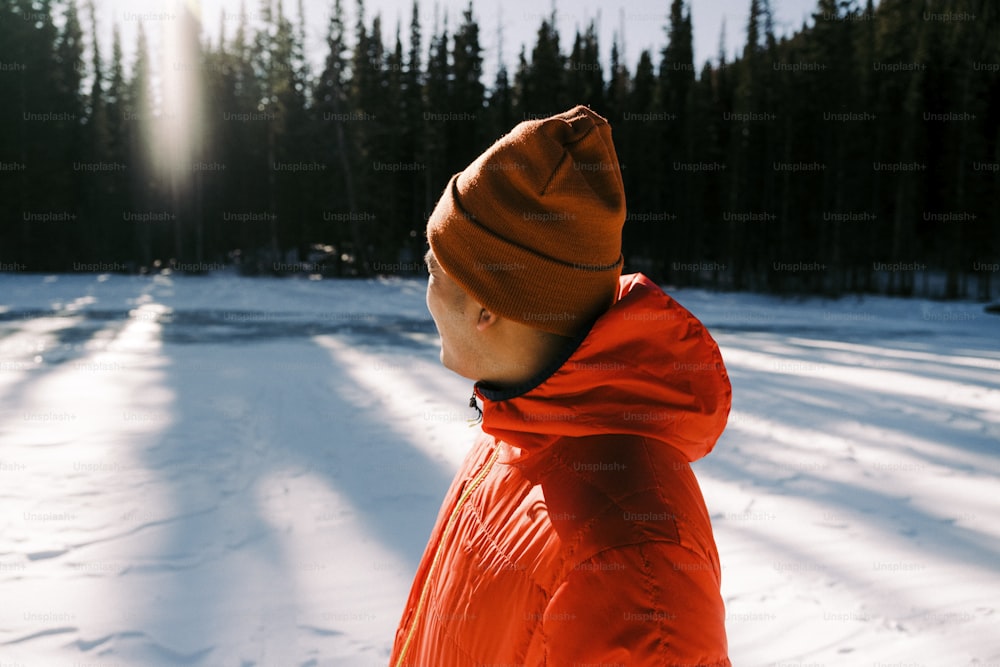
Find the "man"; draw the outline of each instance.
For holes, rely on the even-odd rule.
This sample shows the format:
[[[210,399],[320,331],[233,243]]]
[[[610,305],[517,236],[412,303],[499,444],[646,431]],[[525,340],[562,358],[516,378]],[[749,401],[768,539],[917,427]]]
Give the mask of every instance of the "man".
[[[521,123],[449,182],[428,222],[428,306],[440,334],[442,364],[475,382],[471,407],[482,401],[482,431],[451,486],[418,571],[396,637],[390,665],[422,667],[624,665],[729,665],[717,551],[708,514],[689,462],[709,453],[725,425],[731,402],[730,384],[717,345],[698,321],[643,275],[622,276],[621,233],[626,208],[619,165],[607,121],[584,106],[555,116]]]

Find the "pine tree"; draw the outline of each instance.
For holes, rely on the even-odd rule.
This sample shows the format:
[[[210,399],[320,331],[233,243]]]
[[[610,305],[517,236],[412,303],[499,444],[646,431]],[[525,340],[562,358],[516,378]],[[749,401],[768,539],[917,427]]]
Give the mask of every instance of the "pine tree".
[[[409,42],[405,66],[400,79],[401,90],[400,145],[404,162],[419,165],[427,165],[424,149],[424,114],[426,107],[424,96],[424,75],[422,63],[422,35],[419,17],[419,6],[417,0],[413,0],[409,34]],[[414,257],[422,256],[423,240],[423,222],[426,212],[433,203],[426,198],[424,184],[426,169],[416,169],[409,175],[400,208],[402,218],[407,224],[411,250]]]
[[[151,140],[153,133],[153,103],[148,45],[143,24],[139,22],[135,59],[127,91],[127,99],[123,116],[127,122],[130,186],[129,208],[121,211],[122,218],[130,230],[130,235],[136,239],[138,260],[143,269],[148,270],[156,259],[152,225],[133,222],[130,214],[136,213],[139,206],[147,206],[157,201],[153,169],[153,148]]]
[[[275,30],[271,50],[270,65],[274,120],[269,121],[273,129],[275,145],[275,159],[279,166],[313,164],[307,131],[308,77],[308,63],[306,59],[301,27],[297,29],[284,14],[282,4],[279,0],[274,16]],[[299,261],[301,252],[300,244],[304,234],[310,194],[318,185],[315,181],[316,172],[278,171],[275,165],[270,166],[276,173],[275,220],[280,248],[284,258]]]
[[[497,29],[497,52],[496,56],[497,68],[493,85],[488,94],[487,109],[487,119],[485,123],[485,138],[495,140],[508,131],[515,124],[514,113],[514,91],[504,58],[503,45],[502,22]]]
[[[911,72],[880,72],[878,84],[880,95],[878,102],[879,148],[877,159],[879,164],[918,165],[922,150],[921,140],[924,70],[920,67],[927,64],[920,58],[926,57],[929,46],[926,39],[914,27],[927,23],[920,20],[923,8],[905,0],[883,0],[878,6],[878,27],[876,47],[876,63],[919,63]],[[885,187],[883,194],[888,226],[885,237],[879,244],[887,254],[880,261],[891,263],[914,263],[914,220],[918,218],[923,207],[920,194],[918,170],[909,169],[879,177]],[[909,296],[913,294],[915,277],[911,271],[889,271],[887,288],[890,293]]]
[[[452,153],[451,140],[446,124],[440,121],[442,114],[449,114],[452,108],[452,96],[453,92],[448,44],[449,40],[446,16],[440,33],[436,28],[430,39],[428,59],[424,83],[425,89],[426,109],[424,127],[425,146],[423,150],[427,159],[425,173],[425,199],[429,202],[436,201],[455,168],[449,161],[449,157]]]
[[[537,41],[532,51],[530,67],[524,72],[522,108],[524,115],[530,117],[542,117],[565,111],[571,104],[568,95],[566,79],[566,57],[561,53],[559,36],[556,26],[556,16],[554,10],[551,16],[543,20],[537,34]]]
[[[327,53],[324,69],[315,90],[315,112],[321,121],[318,129],[322,154],[328,164],[337,167],[331,171],[325,210],[336,214],[335,223],[343,216],[347,217],[347,225],[331,225],[330,235],[334,240],[337,263],[335,270],[338,275],[348,273],[354,269],[340,265],[340,258],[352,255],[357,258],[367,245],[365,231],[360,219],[363,212],[359,207],[359,193],[355,181],[355,152],[346,128],[352,118],[366,118],[365,113],[352,108],[349,101],[348,52],[341,0],[334,0],[327,31]]]
[[[49,238],[66,238],[69,242],[55,245],[53,261],[55,266],[64,269],[72,268],[74,259],[90,259],[93,253],[91,242],[94,236],[88,228],[88,220],[84,210],[84,179],[75,165],[82,164],[87,160],[84,130],[87,115],[82,85],[85,68],[83,36],[75,1],[69,0],[65,8],[56,45],[55,71],[54,110],[65,117],[54,122],[48,136],[58,156],[53,175],[56,179],[47,184],[51,189],[49,201],[52,206],[70,214],[71,221],[51,224],[46,231]]]
[[[996,177],[981,176],[990,173],[973,170],[973,164],[990,163],[989,141],[984,141],[996,127],[1000,111],[997,104],[989,102],[1000,88],[1000,77],[984,75],[982,63],[997,62],[1000,55],[1000,11],[995,4],[968,0],[956,0],[943,6],[932,6],[930,11],[943,12],[951,11],[960,15],[975,16],[976,20],[937,23],[929,41],[936,47],[925,92],[929,105],[943,97],[948,102],[932,111],[944,114],[955,114],[963,121],[928,123],[939,131],[936,155],[928,155],[929,167],[923,189],[932,188],[936,179],[939,184],[940,200],[936,208],[942,212],[956,213],[964,218],[929,236],[924,245],[940,247],[943,252],[941,260],[946,273],[945,298],[966,298],[970,297],[968,281],[974,266],[991,263],[985,257],[997,257],[997,247],[990,236],[996,225],[988,213],[994,205],[998,189]],[[990,283],[985,272],[978,271],[975,297],[984,300],[990,299]],[[937,165],[941,171],[931,173]]]
[[[867,120],[863,131],[855,131],[855,140],[860,146],[857,156],[860,165],[857,170],[855,198],[857,209],[877,217],[854,230],[854,240],[857,245],[851,269],[853,275],[848,288],[857,294],[875,291],[873,265],[879,258],[876,252],[878,240],[881,215],[879,203],[879,180],[881,173],[873,170],[872,166],[877,160],[876,143],[871,136],[877,110],[877,82],[874,70],[876,48],[874,0],[867,0],[864,10],[857,18],[861,23],[856,33],[855,75],[859,92],[859,110]]]
[[[734,73],[734,64],[727,59],[726,23],[724,18],[721,27],[716,59],[717,65],[712,71],[708,83],[710,87],[710,110],[705,117],[710,140],[705,146],[704,156],[708,163],[728,166],[733,154],[733,123],[729,119],[734,111],[736,80]],[[723,212],[728,206],[731,189],[730,180],[732,176],[730,169],[713,172],[706,185],[703,208],[705,257],[716,267],[731,266],[731,258],[727,226],[722,219]],[[731,271],[721,271],[716,269],[712,271],[712,285],[728,288],[732,287]]]
[[[622,61],[622,47],[619,42],[620,38],[617,31],[613,38],[610,56],[609,79],[605,93],[605,104],[609,117],[615,120],[622,119],[624,115],[630,88],[630,75],[627,67]]]
[[[585,104],[599,111],[604,109],[604,87],[603,74],[599,57],[599,48],[595,23],[591,21],[583,34],[577,31],[572,49],[567,60],[567,97],[571,104]]]
[[[690,10],[685,13],[684,0],[672,0],[669,23],[666,29],[667,35],[667,44],[662,51],[659,75],[659,85],[662,107],[666,113],[679,117],[685,113],[689,92],[695,81],[693,57],[693,40]]]
[[[23,131],[23,115],[26,111],[24,89],[28,72],[25,58],[29,32],[17,15],[19,3],[14,0],[0,0],[0,61],[8,66],[10,70],[0,73],[0,99],[5,101],[0,107],[0,163],[4,163],[4,171],[0,176],[0,262],[8,264],[26,264],[34,260],[24,242],[28,230],[21,216],[25,203],[22,185],[32,167],[25,160]]]
[[[203,138],[197,161],[192,166],[202,192],[201,208],[204,225],[204,258],[213,262],[224,261],[228,254],[240,246],[238,234],[234,233],[231,225],[223,225],[223,218],[227,202],[234,201],[232,182],[239,175],[229,171],[228,159],[237,148],[234,127],[240,124],[224,121],[224,114],[233,112],[237,107],[235,98],[237,65],[225,32],[225,14],[223,14],[218,44],[214,49],[208,44],[203,45],[205,78],[204,85]]]
[[[263,164],[258,167],[262,170],[262,191],[264,199],[258,210],[263,210],[268,219],[263,225],[255,226],[263,232],[254,235],[254,248],[259,266],[268,272],[273,272],[274,266],[282,260],[283,253],[279,236],[278,185],[279,143],[283,138],[284,122],[282,104],[279,94],[282,84],[282,63],[276,48],[280,19],[270,0],[260,0],[260,26],[255,34],[251,50],[251,59],[261,93],[256,110],[262,120],[246,122],[255,128],[254,137],[264,154]]]
[[[660,150],[650,150],[650,138],[645,132],[645,123],[632,121],[621,123],[616,144],[620,161],[627,166],[632,163],[633,167],[621,170],[630,210],[648,212],[652,210],[656,190],[661,186],[656,181],[658,174],[635,167],[640,163],[639,156],[652,154],[657,159],[671,160],[671,155],[664,156]],[[626,223],[623,229],[623,252],[634,270],[644,272],[655,280],[664,278],[663,259],[660,249],[651,241],[647,227]],[[642,117],[655,112],[657,79],[651,53],[644,49],[640,54],[626,104],[629,113]]]
[[[462,22],[455,31],[451,58],[452,82],[452,98],[450,107],[452,120],[448,122],[449,150],[448,162],[452,170],[461,170],[486,148],[482,130],[484,126],[485,88],[482,82],[483,59],[478,25],[472,13],[471,2],[463,12]]]
[[[407,166],[391,173],[391,187],[383,198],[382,207],[385,222],[380,227],[382,253],[391,265],[404,263],[409,265],[417,255],[411,245],[411,224],[406,217],[409,212],[409,196],[413,181],[417,180],[416,170],[411,168],[414,163],[404,151],[403,140],[405,121],[397,117],[403,105],[403,73],[405,56],[401,34],[401,27],[397,22],[394,49],[386,54],[383,81],[383,93],[380,107],[387,118],[395,118],[395,122],[387,123],[386,143],[382,147],[385,158],[392,162]]]
[[[668,218],[662,224],[670,226],[681,224],[689,227],[687,234],[687,261],[721,268],[723,260],[719,254],[718,243],[721,236],[719,202],[724,188],[724,172],[710,171],[699,175],[692,174],[685,191],[686,201],[678,205],[677,218]],[[700,76],[691,89],[686,113],[691,122],[686,124],[688,131],[689,159],[707,164],[723,164],[726,159],[726,149],[721,143],[724,134],[720,130],[721,117],[717,73],[710,63],[706,62]],[[713,267],[708,275],[688,271],[682,275],[677,272],[672,273],[680,284],[688,283],[703,284],[706,279],[713,288],[720,288],[721,270]],[[682,221],[681,215],[686,216],[686,221]]]
[[[107,103],[105,96],[104,85],[105,79],[97,31],[96,5],[93,0],[88,0],[87,8],[89,13],[90,23],[91,73],[92,78],[89,99],[88,125],[90,126],[90,143],[89,152],[93,160],[104,160],[107,156],[110,140],[108,132]]]
[[[235,34],[201,42],[192,28],[184,69],[204,75],[190,90],[204,89],[203,133],[184,151],[168,92],[154,93],[146,34],[139,24],[135,61],[127,68],[117,25],[108,51],[97,42],[95,0],[0,0],[0,244],[0,262],[23,262],[33,270],[70,269],[76,263],[102,259],[152,267],[154,260],[219,259],[229,252],[241,253],[248,271],[273,270],[274,262],[317,243],[355,261],[345,272],[367,271],[375,259],[410,260],[420,254],[426,217],[449,177],[519,120],[558,112],[586,102],[611,120],[631,211],[659,213],[658,221],[626,223],[623,242],[629,268],[679,283],[710,282],[736,288],[837,293],[886,289],[895,294],[933,294],[928,272],[873,270],[877,262],[925,263],[945,274],[941,296],[967,297],[974,277],[977,297],[991,298],[994,272],[975,268],[995,264],[1000,232],[989,213],[1000,190],[1000,175],[979,165],[1000,162],[1000,78],[979,64],[1000,61],[1000,8],[982,0],[817,0],[813,24],[776,40],[770,0],[751,0],[745,47],[735,62],[728,59],[723,36],[717,58],[695,75],[689,9],[682,0],[671,0],[665,45],[640,55],[632,76],[622,60],[621,34],[615,36],[607,69],[599,57],[595,22],[575,34],[568,55],[561,52],[554,14],[542,21],[534,44],[522,45],[511,77],[497,35],[497,78],[483,85],[481,40],[470,2],[451,34],[446,15],[424,43],[415,0],[406,44],[397,25],[394,42],[383,43],[381,16],[366,20],[362,1],[354,28],[345,31],[341,0],[333,0],[323,72],[309,71],[301,0],[296,22],[286,18],[282,0],[260,0],[260,29],[252,30],[243,9]],[[711,274],[669,270],[669,260],[716,262],[728,268]],[[277,219],[259,224],[225,223],[224,215],[236,211],[273,212]],[[772,270],[774,262],[820,261],[831,269],[813,273]],[[137,222],[132,214],[168,210],[178,214],[174,223]],[[975,14],[975,21],[922,21],[922,12]],[[775,213],[778,219],[763,223],[723,219],[727,213]],[[823,163],[819,173],[793,173],[774,164]],[[293,174],[276,164],[321,163],[325,170]],[[725,164],[724,170],[692,174],[674,164]],[[978,218],[944,223],[927,213],[972,213]],[[874,220],[847,223],[826,214],[873,213]],[[37,213],[76,214],[76,220],[42,224]],[[827,66],[810,72],[786,66],[794,62]],[[863,119],[845,123],[828,117],[852,112]],[[182,163],[203,160],[217,166],[187,170]],[[414,166],[410,169],[376,170],[378,162]],[[917,62],[913,72],[879,66]],[[966,114],[962,121],[937,120],[940,114]],[[101,164],[125,164],[126,170],[94,169]],[[162,160],[172,151],[178,152],[170,169]]]
[[[691,92],[694,84],[693,41],[690,10],[686,14],[683,0],[673,0],[667,29],[667,43],[661,53],[656,99],[656,115],[644,124],[644,130],[662,149],[662,153],[671,156],[671,162],[689,163],[694,147],[691,143]],[[676,217],[675,223],[670,225],[661,224],[651,228],[651,242],[662,252],[669,252],[687,264],[696,254],[696,245],[691,233],[698,225],[691,215],[691,188],[700,185],[704,175],[674,170],[662,159],[642,167],[653,170],[660,184],[650,202],[651,209],[661,215]]]
[[[85,201],[84,205],[93,244],[93,255],[84,259],[91,260],[112,261],[112,246],[115,226],[113,208],[109,206],[117,190],[118,173],[118,163],[111,160],[111,144],[107,103],[104,88],[105,79],[97,32],[96,8],[93,0],[89,0],[87,7],[90,21],[91,81],[87,122],[87,131],[85,155],[88,162],[102,166],[102,170],[79,175],[88,182],[84,190]]]
[[[224,167],[223,173],[213,172],[213,179],[226,195],[221,206],[207,199],[213,210],[209,220],[222,227],[221,236],[240,262],[240,270],[251,275],[272,268],[267,259],[258,254],[268,241],[267,224],[223,224],[225,216],[235,211],[268,211],[268,177],[274,166],[268,160],[265,116],[260,106],[268,94],[261,74],[256,69],[259,58],[255,37],[251,34],[244,0],[242,0],[236,29],[225,52],[224,71],[217,85],[222,86],[222,95],[210,95],[210,117],[216,128],[214,136],[218,136],[219,154],[218,162]]]
[[[856,157],[854,141],[858,133],[852,130],[856,123],[826,120],[833,114],[858,113],[856,106],[861,96],[853,55],[856,42],[851,8],[834,0],[820,0],[804,60],[817,69],[802,73],[784,73],[785,90],[809,91],[804,97],[808,104],[794,114],[811,119],[808,134],[810,153],[802,157],[805,164],[821,163],[824,167],[822,174],[804,173],[793,176],[784,171],[786,196],[789,188],[808,189],[819,195],[811,197],[807,209],[795,211],[795,216],[809,222],[817,239],[818,257],[828,268],[829,273],[826,290],[835,297],[847,287],[849,266],[855,262],[853,223],[841,221],[840,216],[853,211],[850,202],[857,198],[851,195],[863,184],[854,175],[869,167]]]
[[[106,109],[108,144],[108,158],[111,163],[123,165],[125,169],[113,171],[112,182],[106,208],[110,233],[108,256],[109,261],[121,264],[130,270],[134,268],[134,227],[123,219],[122,212],[129,208],[131,195],[130,178],[139,165],[132,162],[128,122],[125,117],[129,107],[129,91],[124,68],[124,58],[119,30],[116,24],[113,29],[109,82],[106,94]]]
[[[744,213],[773,214],[774,171],[771,167],[774,147],[774,120],[776,115],[771,94],[772,44],[768,31],[768,3],[764,0],[751,0],[747,31],[747,39],[742,58],[734,72],[737,80],[734,108],[736,122],[731,123],[731,147],[729,179],[730,191],[728,206],[724,213],[731,216],[726,235],[730,244],[728,253],[733,287],[737,289],[754,289],[772,268],[767,249],[769,233],[764,225],[771,221],[761,220],[746,224],[737,217]],[[785,263],[789,258],[780,258]]]
[[[966,123],[961,123],[956,144],[955,184],[956,192],[955,210],[969,212],[978,217],[966,223],[965,251],[960,260],[963,273],[972,270],[976,279],[975,298],[985,301],[995,298],[993,281],[996,273],[985,268],[996,263],[1000,255],[1000,227],[991,214],[1000,188],[1000,172],[981,169],[981,165],[1000,162],[1000,88],[1000,76],[983,63],[1000,63],[1000,7],[985,0],[960,0],[955,11],[977,16],[977,21],[954,22],[949,42],[960,66],[965,66],[965,76],[960,83],[960,97],[957,101],[959,111],[976,117]]]
[[[518,56],[517,68],[515,70],[512,88],[512,105],[515,112],[515,116],[522,119],[527,118],[529,100],[528,82],[531,75],[530,72],[531,67],[526,56],[526,47],[522,44]]]
[[[4,109],[15,112],[3,118],[3,127],[14,134],[14,157],[24,168],[17,173],[17,184],[14,198],[19,230],[17,245],[21,248],[20,259],[33,270],[52,270],[65,267],[68,257],[64,243],[52,243],[72,231],[63,222],[50,225],[24,219],[26,215],[42,211],[52,211],[65,215],[78,214],[67,209],[76,194],[70,182],[72,154],[72,125],[78,121],[68,117],[78,105],[69,99],[67,91],[76,83],[78,92],[79,71],[71,73],[65,70],[78,67],[81,61],[73,51],[74,29],[67,25],[69,40],[60,34],[53,19],[51,0],[43,0],[35,4],[21,3],[14,7],[19,15],[13,23],[22,27],[22,37],[13,41],[16,49],[12,62],[22,65],[13,105],[2,104]],[[50,114],[59,121],[38,120]],[[33,17],[32,22],[21,19],[25,13]]]

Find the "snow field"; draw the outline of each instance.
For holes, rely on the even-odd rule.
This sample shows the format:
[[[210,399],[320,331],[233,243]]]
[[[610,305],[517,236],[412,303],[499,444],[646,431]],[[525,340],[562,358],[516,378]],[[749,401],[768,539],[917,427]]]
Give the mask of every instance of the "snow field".
[[[475,431],[468,426],[470,384],[439,366],[435,331],[423,303],[422,280],[324,281],[168,276],[0,275],[0,665],[384,666],[406,594],[445,490]],[[704,321],[720,343],[734,386],[734,411],[714,452],[696,466],[719,543],[733,665],[1000,665],[997,612],[1000,595],[1000,525],[995,502],[1000,466],[1000,320],[973,304],[884,299],[784,301],[768,297],[679,291],[672,294]]]

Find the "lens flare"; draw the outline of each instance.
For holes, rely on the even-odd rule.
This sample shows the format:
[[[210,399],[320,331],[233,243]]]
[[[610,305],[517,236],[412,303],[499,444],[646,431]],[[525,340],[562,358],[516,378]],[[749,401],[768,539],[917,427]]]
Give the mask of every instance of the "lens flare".
[[[191,165],[198,157],[202,141],[203,115],[204,62],[200,44],[201,22],[201,8],[199,0],[184,0],[183,2],[165,1],[164,15],[170,18],[163,22],[163,37],[162,92],[156,153],[155,157],[161,168],[171,175],[169,181],[174,191],[182,194],[190,187]]]

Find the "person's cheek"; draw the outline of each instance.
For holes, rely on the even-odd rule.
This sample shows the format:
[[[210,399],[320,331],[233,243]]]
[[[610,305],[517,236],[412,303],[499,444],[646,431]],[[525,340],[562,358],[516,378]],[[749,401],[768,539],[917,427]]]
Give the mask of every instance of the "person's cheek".
[[[428,284],[426,295],[426,304],[431,316],[435,323],[436,328],[440,331],[439,308],[440,298],[438,292],[439,290],[432,276]]]

